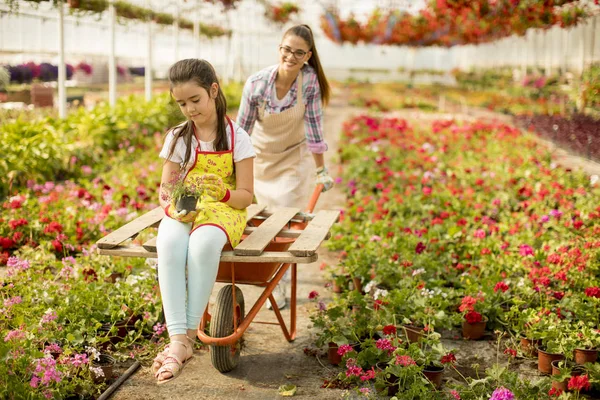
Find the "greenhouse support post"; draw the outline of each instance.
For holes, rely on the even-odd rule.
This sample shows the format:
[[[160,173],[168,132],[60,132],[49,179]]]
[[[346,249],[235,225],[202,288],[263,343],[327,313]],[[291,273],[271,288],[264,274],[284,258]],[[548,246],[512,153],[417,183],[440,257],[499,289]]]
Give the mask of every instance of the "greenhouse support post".
[[[116,103],[116,68],[115,45],[115,11],[114,2],[110,0],[109,7],[109,56],[108,70],[109,86],[109,104],[113,107]]]
[[[59,19],[58,24],[59,55],[58,76],[58,106],[59,118],[66,118],[66,90],[65,86],[66,76],[65,51],[64,46],[64,0],[60,0],[58,6]]]
[[[146,101],[150,101],[152,97],[152,38],[152,20],[150,17],[147,22],[147,34],[146,43],[147,47],[146,52],[146,59],[144,75],[145,81],[145,97]],[[146,0],[146,6],[149,10],[151,7],[151,0]]]

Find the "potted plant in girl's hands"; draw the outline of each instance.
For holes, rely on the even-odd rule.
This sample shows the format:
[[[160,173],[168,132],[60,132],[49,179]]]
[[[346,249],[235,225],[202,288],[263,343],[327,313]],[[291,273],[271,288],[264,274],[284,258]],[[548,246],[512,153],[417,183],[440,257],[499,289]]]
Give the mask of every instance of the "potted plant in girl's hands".
[[[164,200],[174,203],[176,211],[180,212],[184,210],[188,213],[197,209],[197,205],[201,198],[203,191],[200,178],[195,176],[187,177],[180,171],[174,171],[170,179],[165,183],[161,189],[161,195]]]

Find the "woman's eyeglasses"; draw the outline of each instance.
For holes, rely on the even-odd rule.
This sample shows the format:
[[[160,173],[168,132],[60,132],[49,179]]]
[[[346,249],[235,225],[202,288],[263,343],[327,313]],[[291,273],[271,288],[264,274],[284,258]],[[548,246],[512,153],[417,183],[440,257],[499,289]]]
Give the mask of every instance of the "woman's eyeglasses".
[[[297,50],[293,51],[290,47],[284,46],[279,46],[280,53],[284,56],[286,56],[293,55],[293,56],[296,60],[300,60],[306,56],[307,52],[302,50]]]

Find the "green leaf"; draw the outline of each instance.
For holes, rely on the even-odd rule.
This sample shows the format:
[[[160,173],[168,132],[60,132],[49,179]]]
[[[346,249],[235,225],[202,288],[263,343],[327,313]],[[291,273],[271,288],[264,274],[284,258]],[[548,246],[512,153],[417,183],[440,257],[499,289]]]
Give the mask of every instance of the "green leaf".
[[[278,388],[279,395],[280,395],[284,397],[291,397],[295,395],[298,388],[294,385],[283,385]]]

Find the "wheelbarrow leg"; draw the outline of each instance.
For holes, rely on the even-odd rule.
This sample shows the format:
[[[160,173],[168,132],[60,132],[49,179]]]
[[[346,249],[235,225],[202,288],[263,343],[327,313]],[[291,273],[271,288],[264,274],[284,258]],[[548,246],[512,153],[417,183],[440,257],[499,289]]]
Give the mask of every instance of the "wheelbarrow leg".
[[[273,298],[272,294],[269,296],[273,309],[278,320],[280,326],[286,339],[290,342],[294,341],[296,336],[296,298],[297,268],[297,264],[292,264],[292,276],[291,283],[292,287],[291,289],[290,330],[289,332],[274,298]]]

